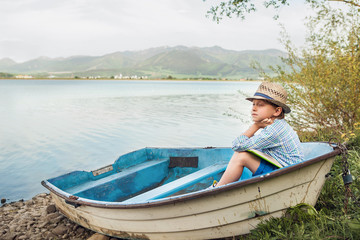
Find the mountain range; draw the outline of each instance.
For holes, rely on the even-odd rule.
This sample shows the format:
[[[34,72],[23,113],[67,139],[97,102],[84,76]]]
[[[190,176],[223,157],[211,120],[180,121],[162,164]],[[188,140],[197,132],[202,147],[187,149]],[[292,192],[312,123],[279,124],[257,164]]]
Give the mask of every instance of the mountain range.
[[[286,53],[276,49],[236,51],[232,50],[227,50],[217,46],[200,48],[194,47],[177,46],[175,47],[162,47],[154,48],[138,51],[130,51],[116,52],[100,56],[74,56],[63,58],[55,58],[41,57],[21,63],[18,63],[8,58],[0,59],[0,72],[16,74],[27,74],[39,77],[46,77],[50,75],[57,77],[87,77],[94,76],[109,77],[118,75],[127,76],[146,76],[150,78],[158,78],[171,76],[175,78],[226,78],[230,79],[249,78],[258,78],[258,72],[251,67],[252,63],[256,62],[260,64],[265,72],[270,71],[269,66],[282,65],[281,57],[287,57]]]

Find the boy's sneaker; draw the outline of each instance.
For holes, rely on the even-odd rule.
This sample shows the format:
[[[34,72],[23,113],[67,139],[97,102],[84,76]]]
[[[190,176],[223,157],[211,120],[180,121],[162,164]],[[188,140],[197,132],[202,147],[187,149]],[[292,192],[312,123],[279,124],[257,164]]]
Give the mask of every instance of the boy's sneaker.
[[[217,183],[217,182],[218,181],[214,180],[211,186],[210,186],[206,189],[212,189],[216,187]]]

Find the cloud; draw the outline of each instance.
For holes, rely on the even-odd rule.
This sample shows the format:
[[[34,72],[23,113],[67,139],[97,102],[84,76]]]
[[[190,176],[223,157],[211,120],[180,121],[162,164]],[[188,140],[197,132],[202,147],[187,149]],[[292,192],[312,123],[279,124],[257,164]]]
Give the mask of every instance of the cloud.
[[[280,29],[277,22],[271,19],[274,14],[271,10],[260,9],[257,13],[249,15],[245,21],[235,18],[224,20],[219,24],[204,16],[214,1],[190,0],[136,0],[65,0],[61,1],[49,0],[1,0],[0,5],[2,12],[0,19],[0,28],[3,32],[0,36],[0,58],[7,57],[22,61],[41,56],[55,57],[77,55],[101,55],[115,51],[138,50],[152,47],[181,45],[202,47],[218,45],[224,48],[237,50],[254,49],[281,48],[278,38]],[[290,8],[284,14],[284,22],[289,23],[289,28],[297,34],[296,41],[300,40],[304,31],[301,9],[295,10]]]

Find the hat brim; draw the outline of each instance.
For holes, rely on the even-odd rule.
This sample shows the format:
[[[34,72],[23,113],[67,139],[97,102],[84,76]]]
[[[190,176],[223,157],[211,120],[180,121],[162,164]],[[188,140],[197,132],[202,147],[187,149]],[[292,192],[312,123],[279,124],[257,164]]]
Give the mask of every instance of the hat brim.
[[[250,97],[245,99],[252,102],[255,99],[268,101],[275,104],[276,105],[283,108],[284,109],[284,113],[286,113],[286,114],[291,112],[290,106],[289,108],[287,105],[280,102],[272,99],[268,99],[264,97],[258,96],[253,96],[255,97]]]

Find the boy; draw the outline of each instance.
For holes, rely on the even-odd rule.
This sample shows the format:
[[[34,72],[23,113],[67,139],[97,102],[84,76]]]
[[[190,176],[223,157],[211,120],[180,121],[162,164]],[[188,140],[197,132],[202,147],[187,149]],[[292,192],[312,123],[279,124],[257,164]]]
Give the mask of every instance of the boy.
[[[292,110],[286,105],[287,94],[286,90],[281,86],[275,83],[268,82],[261,83],[253,98],[245,98],[253,103],[251,114],[254,123],[240,136],[234,140],[232,148],[235,152],[230,160],[226,170],[218,183],[212,185],[217,187],[239,180],[245,166],[252,172],[254,176],[265,174],[279,168],[274,165],[258,157],[251,153],[246,151],[252,149],[257,150],[277,160],[282,166],[286,166],[303,161],[303,155],[299,139],[296,133],[284,119],[284,113],[288,113]],[[259,129],[263,129],[260,133],[256,135],[255,134]]]

